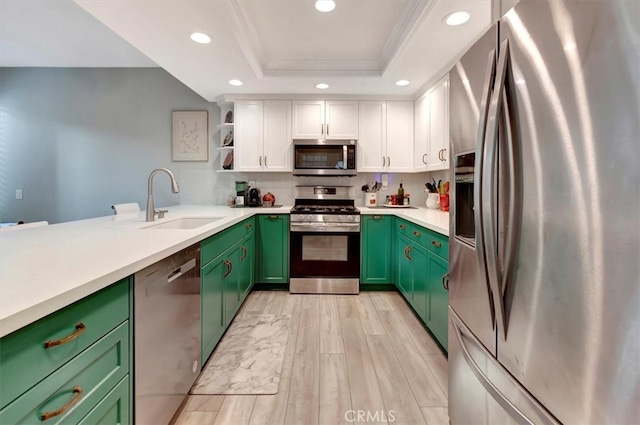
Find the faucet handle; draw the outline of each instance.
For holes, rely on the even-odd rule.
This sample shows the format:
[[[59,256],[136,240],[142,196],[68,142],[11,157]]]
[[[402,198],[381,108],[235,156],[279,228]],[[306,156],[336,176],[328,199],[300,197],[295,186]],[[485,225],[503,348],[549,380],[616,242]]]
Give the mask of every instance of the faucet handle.
[[[168,210],[155,210],[154,213],[157,214],[159,219],[163,219],[166,212],[167,214]]]

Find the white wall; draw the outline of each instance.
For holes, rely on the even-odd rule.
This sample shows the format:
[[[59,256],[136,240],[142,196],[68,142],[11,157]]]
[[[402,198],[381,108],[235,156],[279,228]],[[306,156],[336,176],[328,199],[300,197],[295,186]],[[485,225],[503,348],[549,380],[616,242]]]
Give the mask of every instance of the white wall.
[[[171,110],[209,110],[210,142],[215,135],[215,124],[220,122],[219,107],[209,103],[161,68],[126,69],[2,68],[0,72],[0,221],[32,221],[47,220],[53,223],[112,214],[110,207],[113,203],[138,202],[143,210],[146,206],[147,178],[153,168],[166,167],[174,171],[179,180],[182,172],[194,170],[212,170],[214,150],[208,162],[173,162],[171,156]],[[167,175],[158,175],[155,179],[154,192],[157,207],[179,203],[180,195],[172,195]],[[23,200],[15,200],[15,189],[23,189]]]

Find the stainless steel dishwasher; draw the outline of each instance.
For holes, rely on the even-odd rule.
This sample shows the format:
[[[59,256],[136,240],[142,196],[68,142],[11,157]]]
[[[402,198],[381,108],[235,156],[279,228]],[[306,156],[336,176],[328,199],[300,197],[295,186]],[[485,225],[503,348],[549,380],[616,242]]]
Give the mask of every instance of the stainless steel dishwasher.
[[[135,423],[139,425],[154,425],[167,424],[187,394],[201,370],[200,351],[201,344],[200,311],[200,245],[196,244],[158,262],[136,273],[134,279],[134,367]]]

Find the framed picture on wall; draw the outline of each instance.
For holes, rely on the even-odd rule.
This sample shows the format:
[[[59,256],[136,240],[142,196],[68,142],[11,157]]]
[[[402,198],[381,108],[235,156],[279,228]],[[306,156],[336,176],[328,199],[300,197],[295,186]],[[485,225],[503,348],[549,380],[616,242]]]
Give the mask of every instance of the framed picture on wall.
[[[208,133],[208,111],[172,111],[172,149],[174,161],[208,161],[209,152]]]

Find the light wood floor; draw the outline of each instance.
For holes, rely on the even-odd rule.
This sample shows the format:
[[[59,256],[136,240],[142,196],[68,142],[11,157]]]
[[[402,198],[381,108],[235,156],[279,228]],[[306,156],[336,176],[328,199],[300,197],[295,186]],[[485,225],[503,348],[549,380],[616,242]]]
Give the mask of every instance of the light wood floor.
[[[250,294],[239,312],[256,312],[293,315],[278,395],[243,396],[189,396],[176,421],[176,425],[223,425],[316,425],[373,423],[448,425],[447,402],[447,359],[399,294],[392,292],[366,292],[356,296],[330,295],[292,295],[282,291],[257,291]]]

